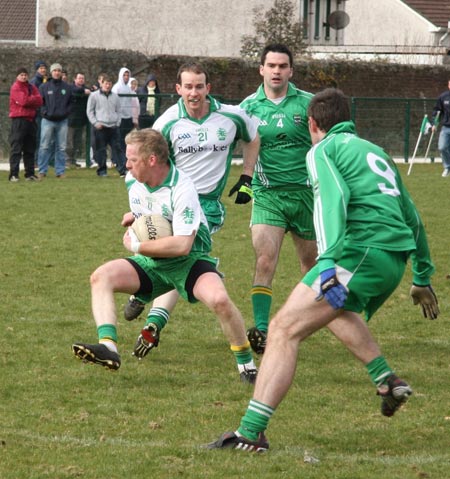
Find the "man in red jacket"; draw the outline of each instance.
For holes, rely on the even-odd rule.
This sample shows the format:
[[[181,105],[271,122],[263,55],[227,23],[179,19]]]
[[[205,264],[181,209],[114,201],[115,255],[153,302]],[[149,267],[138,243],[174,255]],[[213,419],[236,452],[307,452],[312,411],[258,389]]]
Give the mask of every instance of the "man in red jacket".
[[[19,181],[19,173],[20,161],[23,154],[23,159],[25,170],[25,176],[26,180],[31,181],[37,180],[34,168],[34,161],[36,146],[36,122],[35,124],[36,110],[44,103],[38,89],[27,81],[29,77],[28,72],[25,68],[19,68],[16,73],[16,80],[11,87],[10,92],[10,103],[9,116],[11,119],[11,127],[9,139],[10,145],[10,167],[9,182],[15,182]]]

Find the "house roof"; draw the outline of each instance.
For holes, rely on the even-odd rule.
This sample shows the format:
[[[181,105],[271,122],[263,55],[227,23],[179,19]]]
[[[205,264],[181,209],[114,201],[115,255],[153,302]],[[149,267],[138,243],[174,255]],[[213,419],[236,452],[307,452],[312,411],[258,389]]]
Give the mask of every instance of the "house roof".
[[[400,0],[436,26],[447,28],[450,20],[450,0]]]
[[[36,32],[36,0],[2,0],[0,3],[0,41],[35,41]]]

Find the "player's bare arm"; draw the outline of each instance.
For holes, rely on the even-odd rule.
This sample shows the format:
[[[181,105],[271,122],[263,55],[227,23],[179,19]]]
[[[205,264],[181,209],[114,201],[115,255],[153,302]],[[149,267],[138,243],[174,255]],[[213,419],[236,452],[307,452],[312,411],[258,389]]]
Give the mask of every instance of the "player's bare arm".
[[[259,152],[260,144],[260,139],[258,134],[251,142],[243,142],[243,167],[242,174],[252,177],[258,156]]]
[[[132,229],[128,228],[123,238],[123,243],[126,249],[132,252],[137,253],[154,258],[164,258],[184,256],[190,253],[196,234],[196,230],[189,236],[183,236],[179,235],[166,237],[153,240],[139,242],[135,234]]]

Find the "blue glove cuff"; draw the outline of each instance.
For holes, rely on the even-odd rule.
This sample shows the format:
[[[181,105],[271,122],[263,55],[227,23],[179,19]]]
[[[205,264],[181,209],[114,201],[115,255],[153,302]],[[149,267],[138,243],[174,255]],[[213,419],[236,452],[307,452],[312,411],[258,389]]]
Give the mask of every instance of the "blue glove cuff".
[[[325,283],[324,282],[329,280],[332,277],[336,275],[336,270],[335,268],[332,268],[322,271],[320,274],[321,283]]]

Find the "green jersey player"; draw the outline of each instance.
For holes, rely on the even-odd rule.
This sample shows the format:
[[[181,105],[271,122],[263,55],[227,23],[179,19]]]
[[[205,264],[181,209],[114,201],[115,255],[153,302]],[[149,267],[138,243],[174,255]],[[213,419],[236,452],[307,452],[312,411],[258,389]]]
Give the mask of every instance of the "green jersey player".
[[[263,78],[263,83],[254,94],[245,99],[240,105],[257,121],[261,144],[259,157],[256,165],[252,183],[254,198],[252,210],[251,225],[252,242],[256,258],[255,269],[251,294],[255,327],[249,329],[247,335],[254,351],[260,354],[264,353],[272,298],[272,284],[285,232],[291,233],[303,275],[315,264],[315,258],[317,253],[312,216],[313,210],[313,193],[308,181],[306,165],[306,155],[311,145],[307,119],[307,109],[312,95],[297,88],[289,81],[293,74],[293,55],[286,46],[281,44],[273,44],[265,47],[262,53],[260,65],[260,73]]]
[[[393,292],[401,280],[408,257],[412,260],[413,284],[410,293],[415,304],[420,304],[425,318],[434,319],[439,315],[437,300],[430,284],[430,278],[434,271],[422,222],[393,162],[381,148],[358,137],[351,121],[348,100],[338,89],[328,89],[314,96],[309,107],[309,128],[314,146],[308,154],[307,165],[314,192],[314,222],[319,248],[318,264],[311,269],[291,294],[286,303],[271,321],[266,350],[256,383],[254,395],[237,431],[223,434],[218,440],[210,444],[211,448],[237,448],[245,450],[264,451],[269,447],[264,432],[273,413],[288,391],[293,380],[296,367],[299,343],[322,327],[327,326],[365,366],[381,398],[381,414],[391,417],[413,392],[410,386],[395,375],[387,363],[367,326],[367,321]],[[366,322],[359,314],[365,310]]]
[[[168,146],[162,135],[153,129],[133,130],[126,138],[127,148],[127,168],[133,177],[128,180],[130,211],[125,214],[122,222],[123,226],[130,226],[137,217],[144,214],[161,214],[172,223],[173,235],[155,240],[139,241],[130,227],[124,235],[123,245],[135,255],[128,258],[110,261],[99,267],[91,276],[92,307],[99,340],[98,344],[75,343],[72,347],[75,355],[82,360],[104,366],[110,369],[119,369],[121,361],[117,348],[117,320],[115,311],[114,292],[121,292],[148,296],[149,300],[176,289],[178,293],[191,303],[200,301],[216,314],[233,351],[241,352],[248,348],[243,317],[229,297],[221,277],[216,268],[216,260],[209,256],[211,244],[210,235],[195,187],[189,177],[178,169],[169,161]],[[241,380],[248,383],[254,383],[257,371],[253,359],[244,362],[238,354],[236,359]],[[158,341],[153,331],[146,329],[137,349],[146,347],[145,343]]]

